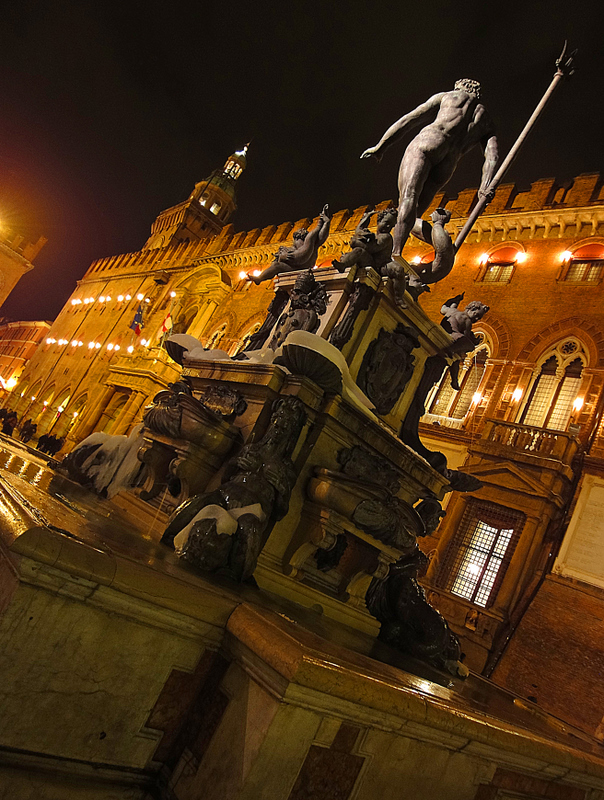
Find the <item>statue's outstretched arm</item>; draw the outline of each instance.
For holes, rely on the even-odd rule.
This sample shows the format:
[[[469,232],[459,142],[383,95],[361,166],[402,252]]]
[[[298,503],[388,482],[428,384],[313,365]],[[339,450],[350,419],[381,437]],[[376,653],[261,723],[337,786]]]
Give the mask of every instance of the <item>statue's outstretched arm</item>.
[[[488,187],[493,178],[499,162],[499,153],[497,137],[494,135],[490,135],[483,140],[482,145],[484,153],[484,162],[481,183],[479,190],[479,195],[487,194]]]
[[[448,316],[458,309],[459,303],[464,299],[465,292],[447,300],[443,305],[440,312],[443,315]]]
[[[372,155],[376,155],[385,149],[408,130],[417,127],[430,119],[438,108],[445,93],[438,93],[412,111],[402,117],[390,127],[386,131],[376,146],[367,150],[362,154],[361,158],[366,158]]]
[[[357,234],[361,234],[368,226],[370,222],[371,218],[376,212],[375,208],[372,207],[371,209],[367,210],[356,227],[355,232]]]
[[[329,207],[326,203],[320,215],[317,227],[310,233],[316,235],[319,247],[327,240],[329,234],[331,218],[332,215],[329,212]]]

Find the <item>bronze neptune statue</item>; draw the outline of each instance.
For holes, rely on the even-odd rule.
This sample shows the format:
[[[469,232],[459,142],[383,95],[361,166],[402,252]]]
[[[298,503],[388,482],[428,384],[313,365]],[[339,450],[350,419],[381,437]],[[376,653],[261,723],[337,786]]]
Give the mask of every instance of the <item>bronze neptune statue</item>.
[[[412,111],[402,117],[387,130],[376,146],[366,149],[361,158],[373,156],[380,158],[384,150],[408,131],[420,125],[424,126],[406,148],[399,170],[399,197],[398,218],[393,235],[394,241],[393,256],[399,256],[417,220],[425,213],[437,192],[450,180],[461,156],[479,144],[485,153],[479,196],[490,196],[489,187],[498,163],[498,146],[492,122],[485,108],[480,102],[480,83],[469,79],[463,79],[456,82],[452,91],[438,93]]]

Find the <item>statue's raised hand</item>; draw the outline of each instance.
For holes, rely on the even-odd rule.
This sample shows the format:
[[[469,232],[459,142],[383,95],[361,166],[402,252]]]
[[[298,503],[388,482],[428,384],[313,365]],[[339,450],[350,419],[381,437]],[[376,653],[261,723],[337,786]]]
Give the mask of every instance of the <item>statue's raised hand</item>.
[[[329,212],[329,205],[325,204],[323,208],[320,216],[325,220],[329,220],[331,219],[331,215]]]
[[[430,214],[433,224],[439,224],[443,226],[449,222],[451,218],[451,212],[446,209],[438,207]]]
[[[369,148],[362,153],[361,158],[362,159],[373,157],[375,157],[378,162],[381,160],[381,155],[378,155],[379,147],[378,145]]]

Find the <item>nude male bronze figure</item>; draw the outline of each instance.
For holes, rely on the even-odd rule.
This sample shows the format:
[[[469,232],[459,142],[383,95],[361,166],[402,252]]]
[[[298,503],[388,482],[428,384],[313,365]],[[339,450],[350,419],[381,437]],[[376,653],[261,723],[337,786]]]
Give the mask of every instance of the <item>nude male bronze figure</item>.
[[[381,157],[385,149],[411,129],[423,125],[422,129],[406,148],[399,170],[399,199],[398,218],[393,235],[394,242],[393,255],[399,256],[418,218],[424,214],[436,194],[451,178],[461,157],[475,146],[480,145],[485,153],[479,196],[490,196],[488,190],[499,160],[497,142],[492,122],[484,106],[480,102],[480,84],[467,78],[456,82],[452,91],[438,93],[412,111],[402,117],[387,130],[377,145],[364,151],[360,158]]]

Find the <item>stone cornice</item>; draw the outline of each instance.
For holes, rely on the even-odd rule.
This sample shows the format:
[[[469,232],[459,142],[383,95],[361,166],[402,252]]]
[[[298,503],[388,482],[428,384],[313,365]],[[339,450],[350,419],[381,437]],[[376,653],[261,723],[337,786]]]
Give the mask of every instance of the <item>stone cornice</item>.
[[[507,240],[528,239],[558,239],[565,238],[567,229],[573,227],[572,238],[576,239],[597,235],[599,227],[604,225],[604,205],[582,207],[542,209],[531,211],[511,211],[494,215],[484,215],[478,219],[470,234],[469,241],[475,243],[498,240],[498,233],[502,234],[502,239]],[[458,232],[463,226],[466,218],[460,218],[450,222],[447,228],[452,234]]]

